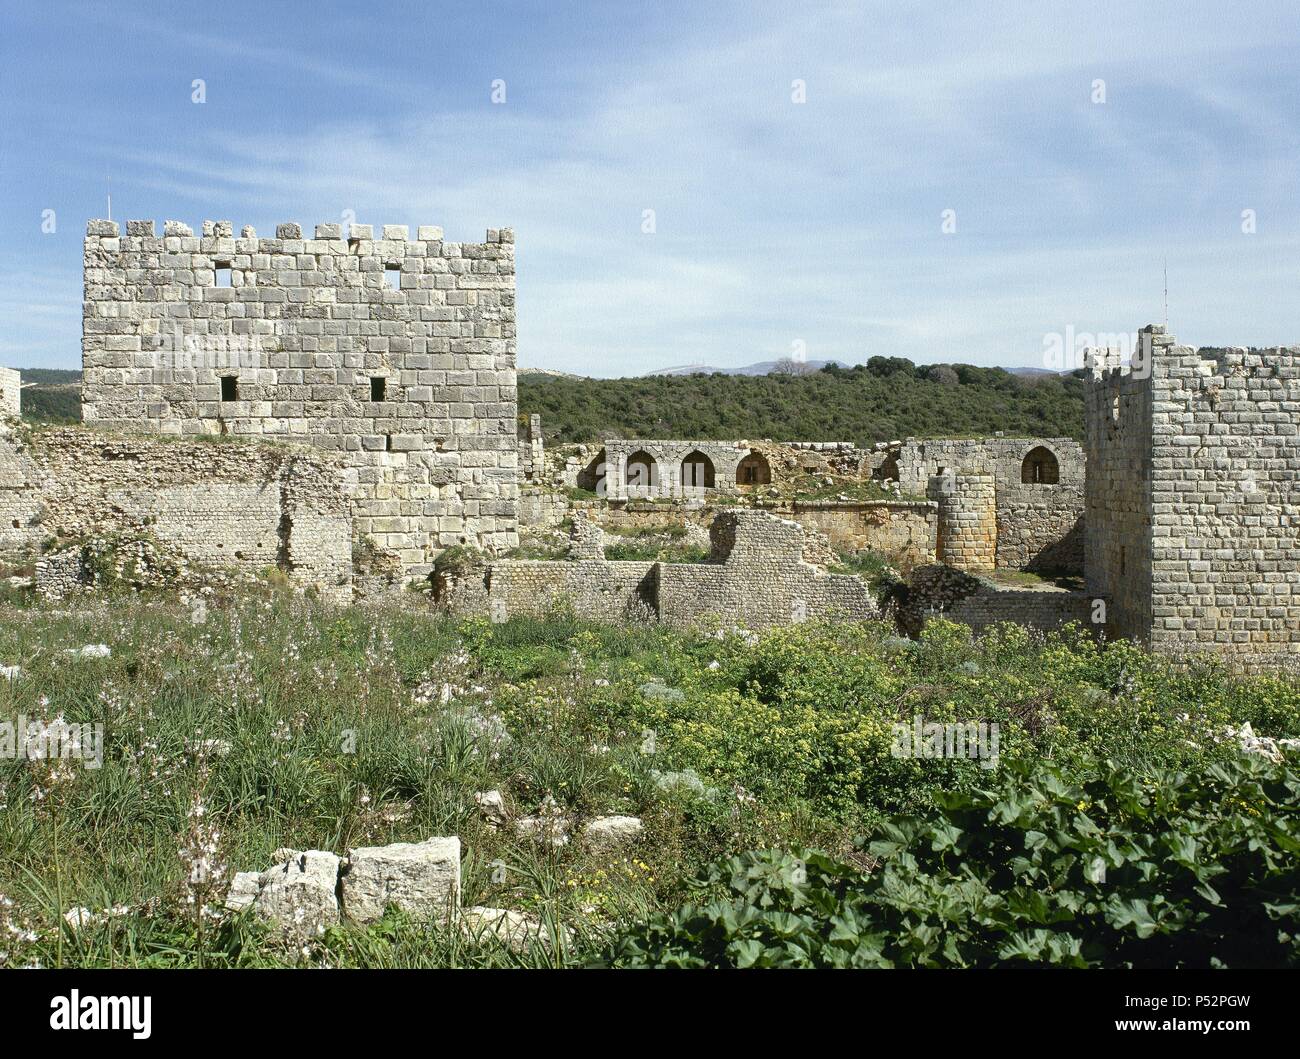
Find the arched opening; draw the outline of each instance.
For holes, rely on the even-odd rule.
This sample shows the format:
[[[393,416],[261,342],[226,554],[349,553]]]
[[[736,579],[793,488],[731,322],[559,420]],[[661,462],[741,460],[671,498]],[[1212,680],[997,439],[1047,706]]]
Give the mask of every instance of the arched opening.
[[[704,454],[696,450],[687,455],[683,460],[681,466],[681,483],[683,487],[703,488],[710,489],[715,487],[715,470],[712,461]]]
[[[1059,463],[1054,454],[1047,447],[1039,446],[1031,450],[1025,457],[1022,463],[1022,483],[1043,485],[1059,483]]]
[[[630,455],[627,459],[625,471],[625,482],[628,487],[650,489],[658,484],[657,466],[651,456],[643,450],[638,450]]]
[[[737,467],[736,480],[738,485],[748,486],[771,484],[771,470],[767,460],[762,454],[756,451],[752,451],[740,461]]]
[[[602,448],[596,456],[584,467],[580,467],[577,474],[576,484],[579,488],[594,492],[601,496],[605,495],[606,459],[606,451]]]

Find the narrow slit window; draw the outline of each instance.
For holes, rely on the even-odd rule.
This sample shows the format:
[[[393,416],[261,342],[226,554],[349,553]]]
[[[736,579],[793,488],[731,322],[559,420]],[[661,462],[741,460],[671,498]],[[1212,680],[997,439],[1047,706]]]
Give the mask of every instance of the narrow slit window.
[[[392,451],[392,435],[390,434],[385,435],[386,441],[386,446],[385,444],[386,451]]]
[[[228,288],[232,286],[232,267],[227,263],[225,264],[219,263],[215,266],[215,286]]]
[[[401,290],[401,271],[399,266],[387,266],[385,269],[385,282],[388,287],[393,290]]]
[[[385,400],[386,394],[386,379],[383,377],[370,377],[370,398],[372,402],[381,402]]]
[[[238,401],[238,384],[237,377],[233,376],[224,376],[220,378],[221,388],[221,401],[226,402]]]

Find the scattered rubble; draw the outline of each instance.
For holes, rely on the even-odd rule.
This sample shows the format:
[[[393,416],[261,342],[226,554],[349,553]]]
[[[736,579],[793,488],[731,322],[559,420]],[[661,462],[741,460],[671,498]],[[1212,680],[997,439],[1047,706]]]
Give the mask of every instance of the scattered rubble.
[[[500,791],[495,789],[490,791],[475,793],[474,800],[486,822],[495,829],[504,825],[507,820],[504,799]]]

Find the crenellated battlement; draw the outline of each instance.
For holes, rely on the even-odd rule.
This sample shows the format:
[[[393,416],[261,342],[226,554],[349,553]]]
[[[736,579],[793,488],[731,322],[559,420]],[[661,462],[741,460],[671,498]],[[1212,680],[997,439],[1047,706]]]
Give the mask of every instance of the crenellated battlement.
[[[177,434],[262,435],[344,453],[357,537],[396,555],[408,575],[426,574],[439,551],[454,544],[499,551],[517,544],[516,353],[514,231],[489,229],[483,242],[448,242],[441,227],[393,225],[318,224],[309,236],[298,223],[279,224],[272,239],[226,220],[205,220],[197,232],[181,221],[128,220],[90,220],[84,251],[83,414],[85,421],[124,430]]]
[[[375,225],[351,223],[344,232],[344,225],[336,223],[316,224],[313,236],[306,236],[300,223],[290,222],[277,225],[274,238],[259,238],[253,226],[242,226],[239,237],[235,237],[233,223],[227,220],[204,220],[196,236],[194,229],[181,221],[165,220],[161,236],[157,233],[155,220],[127,220],[124,234],[118,222],[94,218],[87,222],[86,240],[120,239],[169,239],[232,240],[236,243],[276,244],[277,248],[283,248],[283,244],[304,244],[290,248],[288,252],[323,252],[327,249],[339,249],[351,253],[365,253],[366,244],[445,243],[443,227],[417,225],[415,240],[411,239],[409,225],[380,225],[378,238]],[[513,228],[487,229],[482,243],[453,243],[449,245],[512,246],[514,242]],[[341,243],[343,248],[308,246],[308,244]]]

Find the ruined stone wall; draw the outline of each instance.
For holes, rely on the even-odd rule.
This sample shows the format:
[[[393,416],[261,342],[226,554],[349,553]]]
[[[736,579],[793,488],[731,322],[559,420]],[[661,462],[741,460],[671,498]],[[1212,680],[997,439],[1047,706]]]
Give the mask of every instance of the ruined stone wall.
[[[889,473],[897,473],[901,493],[924,494],[930,479],[942,471],[989,474],[994,478],[997,522],[997,567],[1054,572],[1082,572],[1084,564],[1084,491],[1086,460],[1083,448],[1071,438],[998,438],[918,440],[912,437],[890,454]],[[1023,481],[1028,467],[1032,471],[1034,455],[1045,449],[1054,461],[1055,481]]]
[[[1153,393],[1149,374],[1140,367],[1137,372],[1120,365],[1117,355],[1094,360],[1091,380],[1086,395],[1086,437],[1089,471],[1086,487],[1085,569],[1089,593],[1105,602],[1107,631],[1112,636],[1149,640],[1152,617],[1151,519],[1152,515],[1152,432]],[[1163,347],[1168,344],[1165,336],[1144,328],[1144,343],[1155,337]]]
[[[750,451],[749,445],[739,442],[680,441],[607,439],[604,446],[605,459],[604,494],[608,500],[649,499],[668,497],[702,498],[715,491],[736,491],[736,474],[739,463]],[[683,463],[688,457],[701,456],[707,461],[708,477],[701,481],[693,481],[683,476]],[[639,453],[648,457],[648,474],[629,473],[629,464]]]
[[[994,624],[1008,622],[1043,631],[1056,629],[1070,622],[1079,622],[1091,632],[1091,595],[1083,591],[1073,591],[1046,584],[1024,587],[999,585],[983,578],[938,565],[915,571],[908,582],[904,599],[897,616],[900,627],[911,635],[918,635],[927,620],[938,617],[968,625],[977,633]]]
[[[994,478],[989,474],[955,474],[950,471],[931,478],[927,485],[927,494],[938,506],[936,552],[940,561],[958,570],[987,570],[996,567],[997,549],[997,514]]]
[[[39,474],[26,451],[25,432],[0,418],[0,553],[35,548],[46,534],[40,527],[41,507],[37,491]]]
[[[339,459],[303,446],[271,446],[246,443],[114,436],[98,431],[70,427],[23,431],[12,440],[26,468],[25,500],[36,513],[24,545],[102,537],[149,538],[183,559],[202,565],[231,567],[255,573],[271,568],[283,570],[297,585],[314,587],[327,598],[344,602],[351,600],[353,526]],[[6,450],[0,438],[0,461]]]
[[[997,536],[997,564],[999,568],[1055,573],[1082,573],[1085,566],[1084,543],[1084,489],[1082,485],[1039,485],[1009,484],[997,486],[996,501]]]
[[[485,243],[447,243],[440,228],[421,227],[412,241],[405,226],[384,226],[377,238],[370,225],[318,225],[311,239],[295,224],[279,225],[274,239],[259,238],[247,227],[237,239],[229,222],[205,222],[201,235],[172,220],[157,237],[152,221],[130,221],[123,236],[115,222],[91,221],[85,243],[83,416],[87,423],[155,433],[252,435],[304,442],[341,455],[358,532],[398,556],[406,573],[425,575],[438,551],[456,543],[503,550],[517,545],[517,477],[514,250],[511,230],[489,230]]]
[[[485,608],[496,622],[517,614],[541,615],[558,605],[570,605],[580,617],[607,621],[656,620],[682,628],[715,621],[758,629],[823,617],[838,617],[848,620],[876,617],[879,611],[865,584],[854,576],[830,574],[805,560],[805,553],[817,550],[800,526],[762,512],[735,510],[718,515],[712,529],[713,558],[705,564],[605,561],[600,528],[582,516],[575,517],[571,557],[561,561],[499,561],[468,573],[447,586],[438,602],[455,613],[482,613]]]
[[[520,529],[553,527],[559,525],[569,514],[569,502],[566,495],[535,487],[527,486],[521,488],[518,503],[518,515]]]
[[[0,367],[0,420],[7,416],[17,417],[21,416],[21,378],[19,372],[12,369]]]
[[[541,415],[532,414],[525,432],[520,436],[518,448],[518,465],[521,482],[541,482],[546,476],[544,441],[541,424]]]
[[[873,501],[848,503],[828,502],[797,502],[789,509],[774,509],[775,514],[798,522],[807,529],[821,531],[827,535],[833,548],[839,551],[872,551],[905,568],[935,562],[938,506],[933,502]]]
[[[1135,495],[1108,480],[1090,481],[1089,499],[1100,517],[1095,529],[1089,521],[1090,555],[1098,554],[1094,587],[1110,599],[1110,620],[1149,640],[1154,649],[1171,652],[1210,650],[1267,661],[1294,659],[1300,647],[1300,348],[1198,350],[1178,345],[1158,327],[1141,332],[1150,352],[1126,372],[1105,361],[1096,365],[1089,400],[1089,440],[1112,466],[1135,462],[1147,469],[1143,491]],[[1149,608],[1124,587],[1133,579],[1145,588]]]
[[[764,504],[759,510],[801,524],[807,531],[824,533],[836,551],[873,551],[906,568],[935,561],[936,505],[931,502],[891,501],[818,501],[787,504]],[[586,511],[605,528],[616,531],[665,530],[687,524],[709,527],[720,512],[731,510],[727,506],[703,504],[668,505],[634,501],[612,507],[598,502],[574,502],[572,509]]]
[[[606,561],[602,558],[572,561],[508,561],[491,564],[486,583],[490,614],[497,621],[522,614],[541,616],[557,606],[572,606],[575,614],[586,619],[616,623],[620,622],[653,619],[655,612],[655,562]]]
[[[759,511],[735,510],[719,514],[711,530],[714,558],[707,564],[658,564],[658,610],[662,622],[686,628],[712,619],[756,629],[793,624],[816,618],[864,619],[878,616],[878,609],[865,584],[856,577],[830,574],[805,561],[805,532],[800,525]]]

